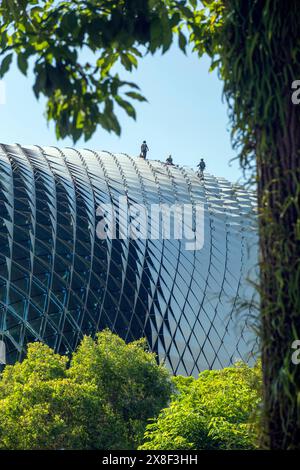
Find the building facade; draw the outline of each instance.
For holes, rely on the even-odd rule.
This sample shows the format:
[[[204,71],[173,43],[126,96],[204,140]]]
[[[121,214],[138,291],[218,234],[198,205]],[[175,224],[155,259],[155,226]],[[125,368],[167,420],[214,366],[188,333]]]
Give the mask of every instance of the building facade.
[[[150,349],[176,374],[197,375],[200,370],[227,366],[239,359],[248,360],[255,342],[248,320],[254,312],[256,293],[247,279],[254,275],[257,258],[257,234],[254,197],[244,189],[207,173],[202,182],[192,169],[106,152],[32,146],[0,145],[0,340],[5,344],[7,362],[12,363],[24,356],[27,342],[43,341],[60,353],[68,353],[75,349],[84,334],[92,335],[107,327],[129,342],[146,336]],[[199,243],[193,245],[192,234],[197,232],[197,219],[199,223]],[[149,214],[160,208],[164,208],[154,221]],[[182,209],[182,215],[178,219],[175,212]],[[166,219],[174,227],[168,230]]]

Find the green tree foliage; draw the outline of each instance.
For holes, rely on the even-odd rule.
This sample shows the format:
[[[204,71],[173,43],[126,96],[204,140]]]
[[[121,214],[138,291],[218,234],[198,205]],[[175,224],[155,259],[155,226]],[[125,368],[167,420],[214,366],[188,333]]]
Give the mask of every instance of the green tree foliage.
[[[73,356],[69,372],[69,376],[79,383],[90,383],[95,384],[100,394],[126,424],[130,446],[135,447],[142,438],[148,419],[157,415],[162,408],[168,403],[172,389],[172,383],[168,371],[162,366],[158,366],[154,354],[146,351],[146,341],[140,340],[127,345],[122,339],[107,330],[97,335],[96,342],[86,336],[77,351]]]
[[[261,369],[260,365],[251,368],[241,362],[232,367],[221,370],[207,371],[201,373],[198,379],[174,378],[179,393],[174,395],[169,407],[162,410],[157,419],[152,423],[148,425],[145,434],[145,443],[139,448],[146,450],[185,450],[192,449],[196,450],[229,449],[252,449],[257,446],[258,438],[259,405],[261,401]]]
[[[40,343],[29,344],[27,358],[21,363],[5,367],[0,379],[0,449],[127,449],[135,447],[139,442],[144,431],[147,419],[158,414],[161,408],[167,404],[171,390],[171,382],[167,371],[156,364],[154,355],[146,352],[142,341],[127,345],[119,338],[108,331],[104,331],[97,336],[96,342],[89,338],[85,338],[74,355],[70,367],[67,367],[68,358],[56,354],[47,346]]]

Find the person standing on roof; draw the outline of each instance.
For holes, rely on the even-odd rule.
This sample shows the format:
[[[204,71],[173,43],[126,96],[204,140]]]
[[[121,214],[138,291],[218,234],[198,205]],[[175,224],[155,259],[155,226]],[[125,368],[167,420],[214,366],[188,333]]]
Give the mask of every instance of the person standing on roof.
[[[141,158],[146,159],[147,155],[147,153],[149,150],[149,149],[145,140],[144,140],[141,146],[141,155],[140,153]]]
[[[166,163],[169,165],[173,165],[173,159],[171,155],[170,154],[166,160]]]
[[[206,167],[206,165],[203,158],[201,158],[200,162],[197,166],[199,169],[199,173],[198,173],[201,179],[205,178],[204,177],[204,171]]]

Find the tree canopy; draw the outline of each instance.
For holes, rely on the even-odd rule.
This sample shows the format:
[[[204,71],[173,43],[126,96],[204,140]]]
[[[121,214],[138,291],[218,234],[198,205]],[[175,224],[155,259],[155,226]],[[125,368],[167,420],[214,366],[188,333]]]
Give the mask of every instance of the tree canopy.
[[[185,31],[187,27],[195,29],[200,28],[200,17],[194,24],[197,0],[182,1],[166,0],[89,0],[62,1],[46,0],[2,0],[0,8],[0,53],[3,57],[0,68],[0,78],[4,76],[9,69],[15,55],[20,72],[26,75],[32,65],[35,78],[33,89],[36,96],[44,95],[47,100],[47,120],[55,122],[57,137],[71,136],[76,141],[83,135],[88,140],[100,124],[104,129],[120,134],[121,129],[114,110],[115,105],[121,106],[133,119],[136,115],[132,100],[145,101],[137,85],[122,79],[115,70],[114,66],[119,63],[125,70],[130,71],[137,67],[139,59],[148,53],[153,53],[160,49],[164,53],[169,49],[176,33],[181,49],[185,50],[187,43]]]

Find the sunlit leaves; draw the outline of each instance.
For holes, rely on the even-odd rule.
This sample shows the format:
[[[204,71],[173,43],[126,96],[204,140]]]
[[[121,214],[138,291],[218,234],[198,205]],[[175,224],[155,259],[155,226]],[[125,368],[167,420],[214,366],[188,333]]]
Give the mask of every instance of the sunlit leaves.
[[[146,450],[180,450],[254,449],[258,444],[259,418],[258,408],[261,402],[261,391],[262,385],[260,364],[251,369],[247,364],[240,363],[232,367],[221,370],[205,371],[200,374],[198,379],[178,377],[173,378],[179,393],[174,395],[168,408],[162,410],[157,419],[148,425],[145,435],[145,442],[140,448]]]
[[[0,378],[0,449],[127,449],[136,447],[141,441],[148,419],[157,416],[161,408],[167,404],[172,388],[168,371],[164,368],[157,365],[154,354],[146,352],[143,340],[127,344],[120,338],[108,331],[98,333],[96,341],[89,337],[85,337],[72,357],[70,366],[67,357],[56,354],[46,345],[39,343],[29,344],[27,358],[21,363],[6,367]],[[77,119],[81,127],[85,118],[84,113],[79,113]]]

